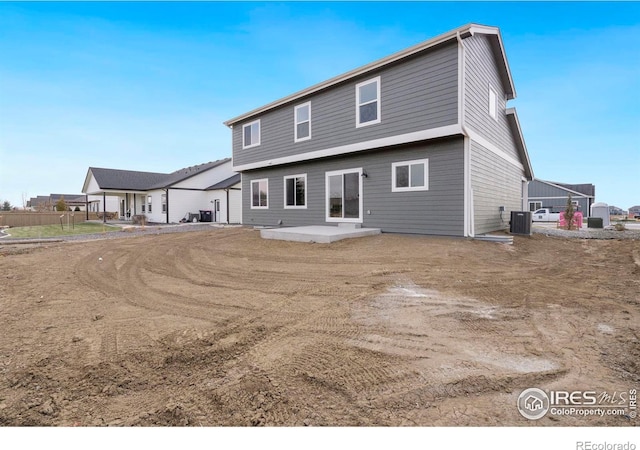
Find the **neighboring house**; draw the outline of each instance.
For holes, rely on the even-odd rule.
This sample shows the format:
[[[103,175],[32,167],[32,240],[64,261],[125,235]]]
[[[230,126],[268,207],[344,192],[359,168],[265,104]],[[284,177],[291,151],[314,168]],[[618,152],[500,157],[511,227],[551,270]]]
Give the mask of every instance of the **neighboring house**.
[[[629,208],[629,216],[633,218],[634,217],[640,215],[640,205],[636,205]]]
[[[609,211],[610,215],[627,215],[627,211],[624,210],[616,206],[609,206]]]
[[[117,198],[117,212],[120,220],[127,220],[136,215],[146,215],[148,222],[163,223],[176,223],[189,218],[189,213],[198,214],[200,210],[211,211],[211,221],[221,223],[239,223],[241,219],[241,196],[239,175],[232,170],[231,158],[220,160],[181,169],[171,173],[157,173],[89,167],[83,187],[83,192],[94,196],[101,195],[105,206],[107,197]]]
[[[234,170],[242,173],[243,225],[292,226],[349,223],[391,232],[470,236],[508,227],[511,211],[526,208],[527,182],[534,177],[515,109],[505,107],[508,100],[515,98],[515,89],[498,28],[470,24],[434,38],[241,115],[224,123],[232,129]]]
[[[87,199],[85,195],[75,194],[51,194],[47,196],[42,196],[32,197],[27,201],[26,208],[32,211],[56,211],[58,201],[63,198],[68,210],[74,211],[77,207],[81,211],[86,211],[87,205]]]
[[[583,214],[583,218],[591,216],[591,206],[595,201],[595,186],[592,184],[569,184],[535,179],[529,183],[528,193],[529,211],[535,211],[541,208],[549,208],[556,212],[565,211],[569,195],[571,195],[573,203],[577,210]]]

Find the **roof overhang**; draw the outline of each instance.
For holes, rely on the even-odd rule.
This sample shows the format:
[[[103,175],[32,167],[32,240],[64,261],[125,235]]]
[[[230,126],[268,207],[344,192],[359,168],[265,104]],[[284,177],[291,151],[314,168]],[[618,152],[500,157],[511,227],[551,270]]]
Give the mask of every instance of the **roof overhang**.
[[[224,125],[232,128],[234,124],[304,97],[326,89],[343,82],[383,67],[431,48],[456,40],[459,35],[463,40],[478,33],[491,36],[496,59],[501,66],[501,76],[509,100],[515,98],[515,89],[507,61],[502,39],[498,28],[475,24],[468,24],[441,35],[435,37],[363,66],[307,88],[258,108],[224,122]]]
[[[534,178],[533,170],[526,146],[523,136],[520,124],[515,108],[509,108],[505,110],[506,116],[514,137],[515,141],[525,172],[525,178],[530,181]]]

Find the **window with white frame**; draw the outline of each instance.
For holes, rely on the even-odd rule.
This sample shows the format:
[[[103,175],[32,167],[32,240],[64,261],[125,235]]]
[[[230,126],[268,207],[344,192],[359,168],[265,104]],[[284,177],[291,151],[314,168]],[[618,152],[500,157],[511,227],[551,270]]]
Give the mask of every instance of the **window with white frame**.
[[[356,86],[356,127],[365,126],[381,122],[380,80],[380,77],[376,77],[376,78],[359,83]]]
[[[167,196],[166,194],[162,194],[161,196],[162,212],[162,213],[166,213],[167,211]]]
[[[419,191],[428,190],[428,159],[421,159],[419,160],[415,160],[392,163],[392,192]]]
[[[247,148],[256,146],[260,144],[260,120],[255,121],[244,125],[242,130],[243,134],[243,148]]]
[[[299,175],[285,176],[284,179],[284,207],[288,209],[293,209],[297,208],[302,209],[307,207],[306,180],[308,175],[304,174]]]
[[[530,201],[529,204],[529,211],[533,212],[537,210],[542,208],[542,202],[538,201]]]
[[[294,110],[295,134],[294,142],[298,142],[310,139],[311,137],[311,103],[307,101],[307,103],[296,106]]]
[[[495,90],[490,86],[489,87],[489,95],[488,110],[489,114],[493,119],[497,120],[497,95]]]
[[[268,209],[268,179],[252,180],[251,183],[251,209]]]
[[[150,194],[147,198],[148,207],[147,209],[150,214],[152,211],[152,197]]]

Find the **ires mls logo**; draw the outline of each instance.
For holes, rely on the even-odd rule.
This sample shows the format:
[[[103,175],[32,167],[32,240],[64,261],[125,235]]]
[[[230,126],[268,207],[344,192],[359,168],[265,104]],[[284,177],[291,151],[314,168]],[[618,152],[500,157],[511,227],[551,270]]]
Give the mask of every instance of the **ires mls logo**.
[[[527,388],[518,396],[517,405],[518,409],[521,415],[527,419],[534,420],[540,419],[546,415],[550,407],[550,400],[547,394],[539,388]]]
[[[530,420],[538,420],[549,413],[558,416],[623,416],[634,420],[637,416],[637,390],[633,388],[626,391],[607,392],[585,391],[578,390],[574,391],[556,390],[546,392],[537,388],[527,388],[518,396],[517,407],[521,415]]]

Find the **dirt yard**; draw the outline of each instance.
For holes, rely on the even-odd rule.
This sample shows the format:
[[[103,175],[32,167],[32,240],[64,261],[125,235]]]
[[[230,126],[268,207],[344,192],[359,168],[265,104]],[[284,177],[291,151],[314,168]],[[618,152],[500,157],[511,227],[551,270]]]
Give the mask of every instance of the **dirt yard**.
[[[81,242],[0,246],[0,426],[82,426],[348,426],[634,426],[639,420],[629,416],[605,417],[547,416],[535,422],[521,417],[516,408],[517,397],[524,388],[621,392],[640,387],[640,240],[579,240],[540,236],[516,237],[514,245],[446,238],[383,235],[328,244],[309,244],[262,240],[257,231],[245,228],[226,229]]]

